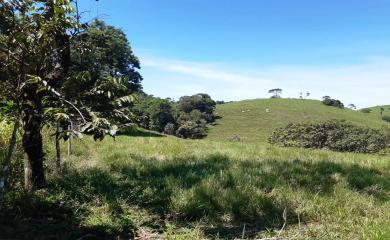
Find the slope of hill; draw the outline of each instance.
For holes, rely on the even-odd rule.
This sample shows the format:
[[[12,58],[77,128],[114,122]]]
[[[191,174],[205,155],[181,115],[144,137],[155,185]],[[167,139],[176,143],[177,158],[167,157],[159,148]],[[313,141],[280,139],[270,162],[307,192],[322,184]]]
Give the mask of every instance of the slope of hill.
[[[381,105],[383,106],[378,106],[370,107],[369,109],[373,110],[369,113],[367,114],[374,116],[378,118],[382,118],[380,117],[383,115],[384,116],[390,116],[390,105]],[[380,110],[382,107],[384,111],[383,111],[381,116]]]
[[[325,106],[320,101],[314,100],[288,99],[257,99],[253,100],[247,100],[218,105],[216,111],[220,118],[215,126],[210,127],[207,139],[212,140],[228,140],[235,136],[244,142],[266,142],[271,133],[277,128],[284,126],[291,122],[314,121],[333,119],[344,119],[359,125],[364,125],[376,128],[390,125],[380,119],[379,113],[374,115],[374,111],[369,114],[358,111],[354,111],[349,109],[341,109],[334,107]]]

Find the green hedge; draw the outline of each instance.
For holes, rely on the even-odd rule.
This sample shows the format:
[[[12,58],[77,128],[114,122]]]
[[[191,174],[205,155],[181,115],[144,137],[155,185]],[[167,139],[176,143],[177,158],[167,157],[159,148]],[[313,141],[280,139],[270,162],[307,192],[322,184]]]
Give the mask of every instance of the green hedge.
[[[273,133],[269,139],[269,143],[289,147],[297,147],[310,148],[327,149],[335,151],[347,152],[376,153],[383,151],[390,147],[390,132],[387,128],[381,130],[358,126],[345,121],[332,120],[318,123],[291,123],[284,127],[278,129]]]

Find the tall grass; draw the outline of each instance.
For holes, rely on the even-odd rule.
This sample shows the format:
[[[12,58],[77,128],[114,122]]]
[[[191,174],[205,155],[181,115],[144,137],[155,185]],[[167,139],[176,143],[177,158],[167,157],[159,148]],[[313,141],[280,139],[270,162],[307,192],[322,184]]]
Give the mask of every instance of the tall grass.
[[[23,236],[33,236],[39,232],[44,236],[58,237],[64,239],[77,237],[90,233],[103,238],[129,237],[146,232],[154,233],[163,238],[178,239],[215,238],[247,238],[279,236],[287,238],[296,237],[302,239],[312,238],[339,239],[388,239],[390,232],[390,157],[386,155],[371,155],[348,153],[338,153],[320,150],[286,149],[265,145],[248,145],[236,143],[184,140],[168,137],[134,137],[120,136],[115,139],[106,139],[102,142],[94,142],[88,138],[75,142],[73,156],[65,160],[63,173],[59,175],[53,171],[48,178],[48,189],[29,196],[17,190],[8,194],[5,209],[2,213],[0,224],[8,233]],[[54,147],[49,147],[47,165],[49,169],[54,158]],[[279,231],[285,223],[285,229]]]

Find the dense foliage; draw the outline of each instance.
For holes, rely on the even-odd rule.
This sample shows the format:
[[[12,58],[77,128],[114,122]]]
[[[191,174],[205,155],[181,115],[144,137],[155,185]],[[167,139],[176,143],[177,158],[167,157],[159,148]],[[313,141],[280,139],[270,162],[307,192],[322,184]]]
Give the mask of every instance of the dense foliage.
[[[344,121],[331,120],[319,123],[293,123],[289,124],[285,127],[280,128],[275,131],[269,139],[270,143],[288,147],[318,148],[344,152],[377,153],[383,151],[390,146],[390,132],[387,130],[380,130],[357,126]]]
[[[65,138],[71,134],[80,134],[79,132],[66,130],[75,120],[82,123],[80,130],[92,133],[96,139],[103,139],[106,134],[114,135],[118,127],[117,124],[125,124],[131,122],[129,108],[132,98],[132,94],[140,88],[141,77],[137,71],[139,64],[138,60],[133,54],[124,33],[99,21],[90,24],[79,24],[79,16],[75,12],[73,6],[74,2],[68,0],[48,1],[22,1],[13,0],[0,3],[0,108],[6,107],[7,118],[14,122],[15,132],[21,121],[23,128],[23,146],[28,158],[25,168],[25,186],[29,189],[45,187],[43,139],[41,131],[44,126],[55,123],[66,127],[58,127],[57,138]]]
[[[198,94],[190,96],[183,96],[176,102],[170,99],[163,99],[148,95],[143,94],[139,97],[139,101],[134,105],[133,110],[136,116],[137,121],[140,126],[146,129],[162,132],[166,134],[173,135],[183,138],[190,138],[194,139],[201,138],[206,135],[207,124],[212,124],[215,120],[214,111],[216,104],[208,94]]]
[[[344,104],[339,100],[335,99],[332,99],[332,98],[328,96],[324,96],[323,99],[322,103],[328,106],[331,106],[340,108],[344,108]]]

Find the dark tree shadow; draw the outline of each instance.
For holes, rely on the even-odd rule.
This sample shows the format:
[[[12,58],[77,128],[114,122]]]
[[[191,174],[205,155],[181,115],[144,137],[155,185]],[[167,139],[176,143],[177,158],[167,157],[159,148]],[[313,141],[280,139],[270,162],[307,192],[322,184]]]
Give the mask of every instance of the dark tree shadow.
[[[242,168],[253,169],[261,169],[256,173],[259,180],[259,186],[266,190],[278,186],[288,185],[294,188],[303,189],[314,194],[326,194],[333,193],[334,187],[340,181],[345,180],[349,189],[374,196],[377,200],[384,201],[389,201],[390,183],[390,173],[383,172],[373,169],[362,167],[356,164],[340,164],[328,161],[310,162],[297,160],[289,161],[283,161],[270,160],[261,162],[241,162]],[[262,171],[262,169],[271,169],[271,171]]]
[[[127,127],[129,128],[122,129],[119,131],[117,135],[120,136],[126,136],[143,137],[166,137],[166,136],[157,132],[151,131],[136,127]]]

